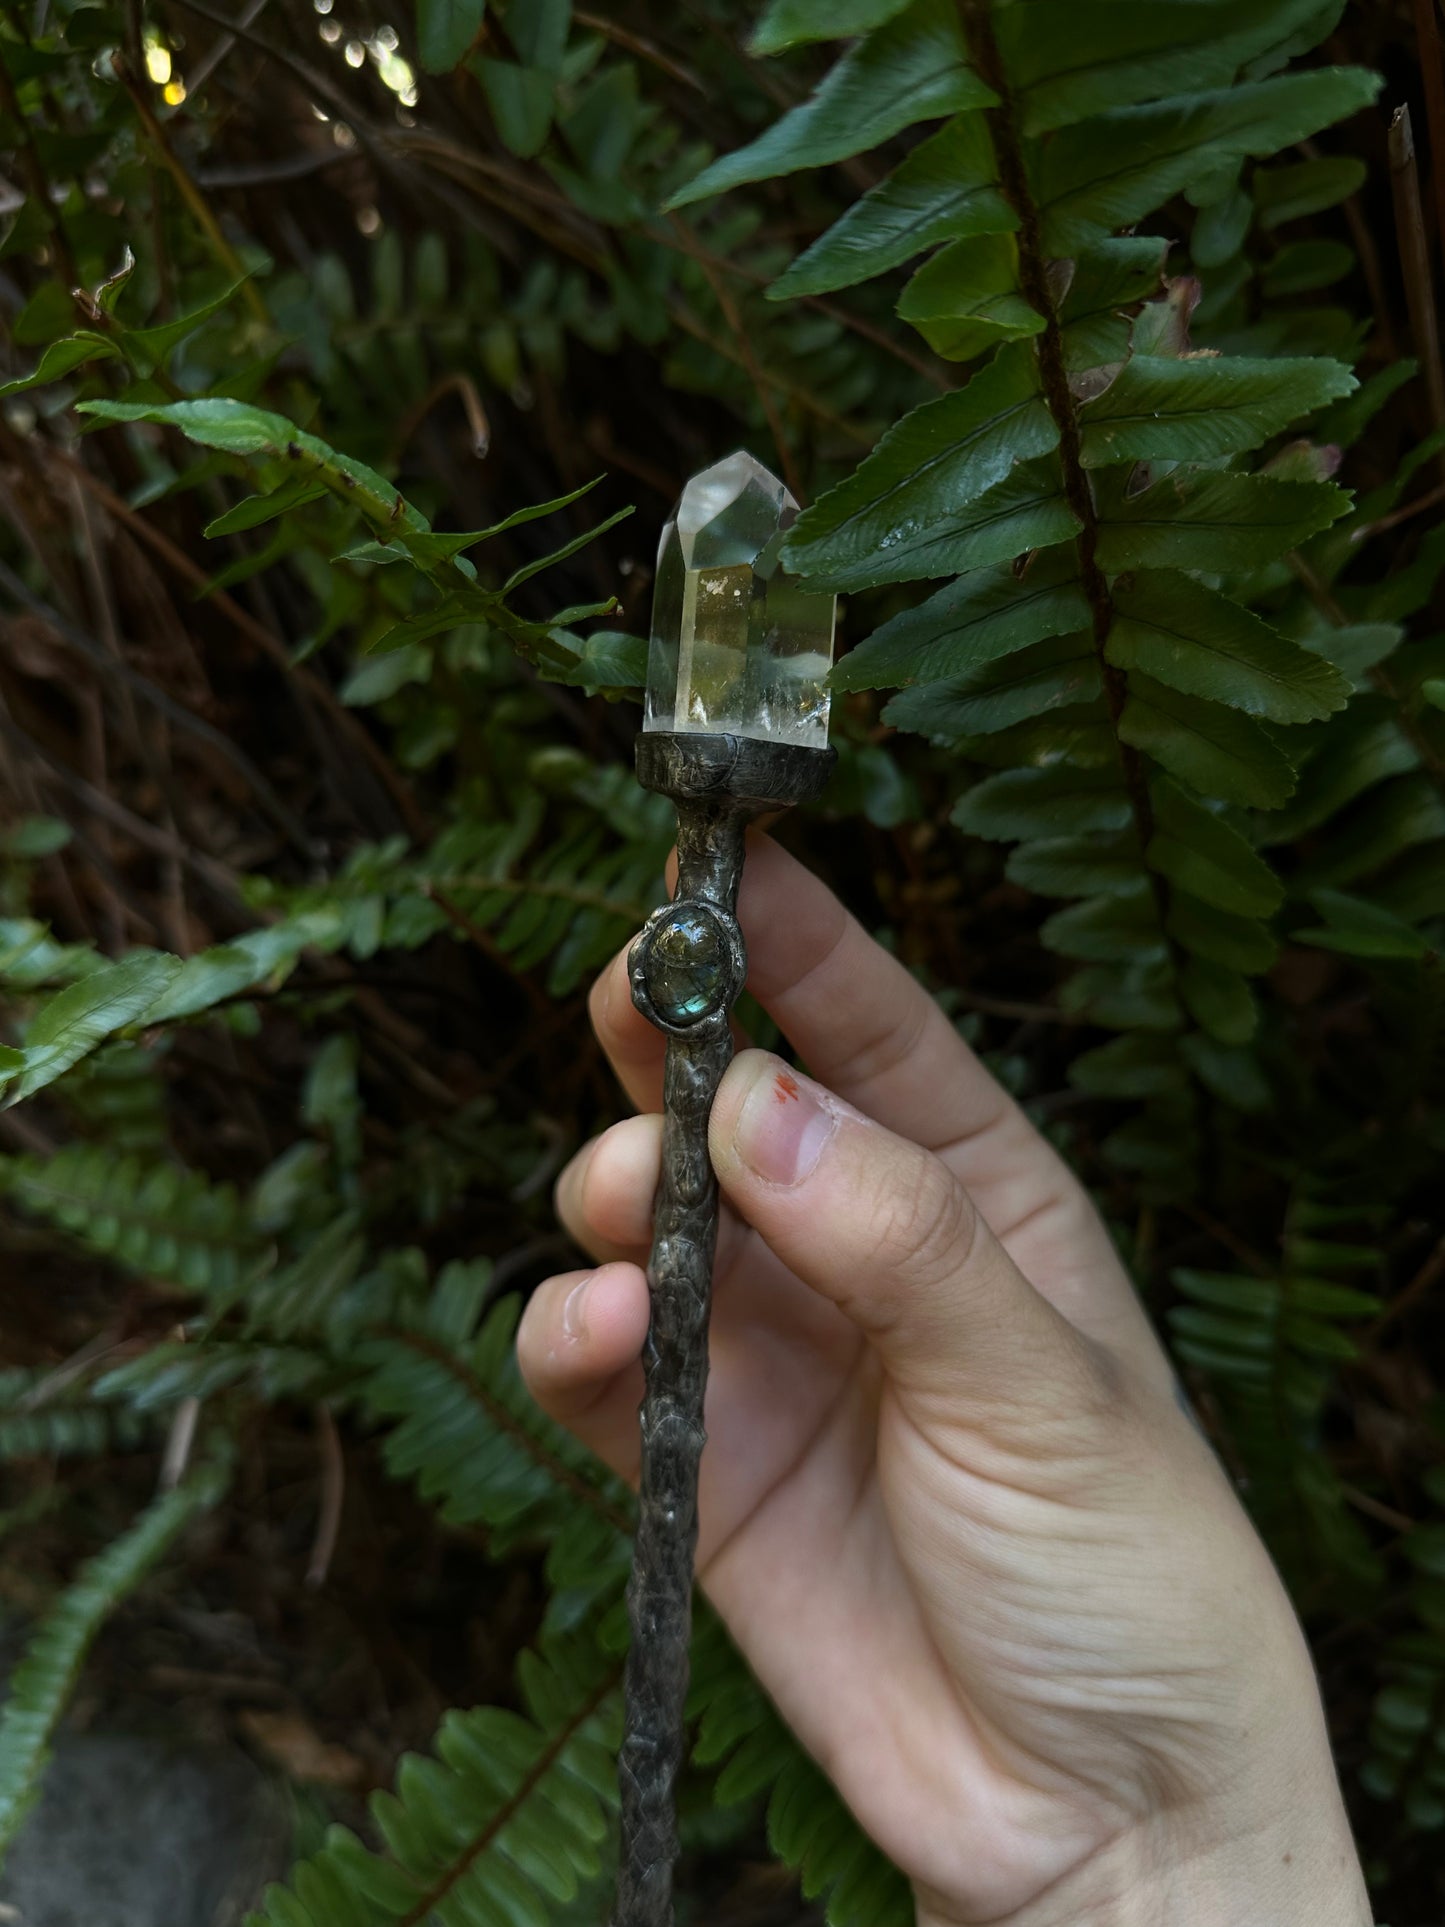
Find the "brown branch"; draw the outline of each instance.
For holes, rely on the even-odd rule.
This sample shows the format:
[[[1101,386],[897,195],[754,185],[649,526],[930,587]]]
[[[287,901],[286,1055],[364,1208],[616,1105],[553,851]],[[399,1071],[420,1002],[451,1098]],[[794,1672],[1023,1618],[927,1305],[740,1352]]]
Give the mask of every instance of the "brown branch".
[[[657,68],[690,89],[706,95],[707,89],[694,73],[641,35],[635,34],[603,15],[582,9],[573,9],[573,18],[577,25],[600,34],[618,46]]]
[[[1445,426],[1445,370],[1442,365],[1433,282],[1409,107],[1401,104],[1390,121],[1388,142],[1398,247],[1405,286],[1413,346],[1424,373],[1432,426]]]
[[[1445,260],[1445,72],[1442,68],[1442,52],[1434,0],[1413,0],[1414,23],[1425,98],[1430,151],[1431,172],[1436,228]]]
[[[1381,1334],[1422,1301],[1445,1274],[1445,1234],[1442,1235],[1428,1256],[1397,1296],[1387,1303],[1368,1331],[1367,1339],[1373,1343]]]

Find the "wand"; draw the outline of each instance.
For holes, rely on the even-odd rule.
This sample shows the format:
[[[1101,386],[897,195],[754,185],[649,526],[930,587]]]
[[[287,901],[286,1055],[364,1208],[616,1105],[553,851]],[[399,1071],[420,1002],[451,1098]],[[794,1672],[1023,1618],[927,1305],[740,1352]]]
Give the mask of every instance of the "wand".
[[[667,1036],[662,1163],[648,1276],[652,1312],[644,1352],[640,1505],[628,1600],[632,1636],[625,1673],[625,1729],[620,1755],[621,1859],[614,1927],[671,1927],[676,1781],[682,1763],[709,1314],[719,1201],[706,1135],[713,1099],[734,1051],[729,1014],[746,978],[746,952],[735,916],[748,821],[819,795],[835,760],[827,738],[835,598],[807,592],[778,559],[798,506],[783,484],[741,451],[691,479],[662,534],[656,576],[644,726],[637,743],[638,780],[676,803],[678,872],[674,901],[653,914],[628,955],[635,1006]]]

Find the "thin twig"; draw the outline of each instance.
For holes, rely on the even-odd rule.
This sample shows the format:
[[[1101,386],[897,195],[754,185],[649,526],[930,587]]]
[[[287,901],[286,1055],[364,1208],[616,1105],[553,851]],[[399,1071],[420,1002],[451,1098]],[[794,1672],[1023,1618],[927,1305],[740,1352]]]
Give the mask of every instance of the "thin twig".
[[[575,8],[572,17],[579,27],[600,33],[614,43],[652,65],[692,90],[705,94],[707,90],[698,76],[641,35],[635,34],[603,15]]]
[[[225,33],[215,41],[185,80],[187,100],[193,99],[235,47],[238,37],[236,33]],[[257,19],[268,3],[268,0],[250,0],[241,15],[239,25],[247,28]]]
[[[298,851],[311,860],[318,851],[300,822],[251,759],[222,732],[186,708],[135,669],[121,656],[112,656],[102,644],[31,592],[13,570],[0,560],[0,587],[27,611],[52,627],[64,642],[82,654],[105,675],[116,678],[175,726],[193,735],[217,755],[228,761],[246,781],[258,801]]]
[[[320,1500],[315,1535],[305,1578],[306,1587],[315,1590],[324,1584],[333,1558],[340,1528],[345,1486],[345,1463],[339,1433],[329,1407],[322,1400],[315,1407],[321,1473]]]
[[[1387,1303],[1367,1332],[1367,1341],[1374,1342],[1386,1330],[1421,1302],[1445,1274],[1445,1234],[1442,1235],[1432,1251],[1400,1292]]]
[[[1441,44],[1434,0],[1413,0],[1414,23],[1425,98],[1436,228],[1445,261],[1445,72],[1442,68]]]
[[[766,421],[787,486],[800,506],[807,506],[800,474],[775,403],[770,394],[738,308],[723,280],[708,260],[699,255],[696,259],[735,342],[740,359],[748,374]],[[669,223],[674,235],[687,232],[678,216],[670,215]]]
[[[146,133],[158,155],[173,178],[182,197],[219,263],[234,280],[241,282],[241,294],[255,319],[265,324],[270,318],[265,304],[239,256],[224,235],[215,216],[173,148],[168,135],[146,95],[145,85],[132,71],[119,51],[113,51],[109,60],[112,70],[129,95]]]
[[[480,460],[488,454],[491,442],[491,427],[476,384],[464,372],[454,371],[440,377],[405,415],[394,437],[391,453],[393,459],[399,459],[420,424],[442,398],[455,392],[461,401],[472,439],[472,453]]]
[[[324,680],[293,660],[285,644],[248,613],[226,590],[212,589],[206,602],[295,681],[324,711],[340,736],[359,752],[381,782],[409,833],[418,841],[427,839],[427,826],[413,797],[376,741]],[[47,455],[79,473],[85,486],[105,507],[176,573],[198,590],[206,587],[208,574],[148,521],[67,452],[51,446]]]
[[[1406,292],[1413,346],[1424,373],[1432,426],[1445,427],[1445,370],[1442,365],[1434,291],[1409,106],[1402,103],[1391,118],[1388,141],[1398,246]]]
[[[177,1404],[165,1447],[158,1479],[158,1489],[162,1494],[174,1490],[183,1478],[191,1458],[201,1407],[200,1398],[188,1395]]]

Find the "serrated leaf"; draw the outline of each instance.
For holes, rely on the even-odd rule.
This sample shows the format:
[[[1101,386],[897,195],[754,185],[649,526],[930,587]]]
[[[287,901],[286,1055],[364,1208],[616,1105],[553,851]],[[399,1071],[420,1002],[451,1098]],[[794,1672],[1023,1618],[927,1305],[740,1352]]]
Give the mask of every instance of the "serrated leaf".
[[[1219,1099],[1250,1115],[1268,1111],[1272,1102],[1271,1089],[1260,1067],[1257,1055],[1251,1048],[1223,1045],[1203,1032],[1194,1030],[1179,1040],[1181,1053],[1206,1089]]]
[[[1281,636],[1249,611],[1199,582],[1172,571],[1139,571],[1119,578],[1113,589],[1115,616],[1106,647],[1107,660],[1124,670],[1141,670],[1178,691],[1218,701],[1260,717],[1289,725],[1323,717],[1344,707],[1351,693],[1345,679],[1318,655]]]
[[[1065,956],[1089,962],[1157,962],[1167,955],[1153,891],[1143,880],[1130,891],[1090,898],[1051,915],[1041,927],[1040,937],[1045,947]]]
[[[1223,706],[1169,689],[1137,672],[1129,678],[1129,692],[1119,724],[1120,739],[1152,756],[1161,766],[1203,794],[1266,809],[1280,806],[1294,790],[1295,772],[1288,758],[1258,723]]]
[[[1089,701],[1101,691],[1101,676],[1090,632],[1048,638],[940,683],[916,684],[893,698],[883,710],[883,719],[894,727],[924,734],[937,742],[990,734],[1022,720]]]
[[[1266,299],[1272,301],[1293,295],[1315,291],[1333,285],[1352,272],[1356,264],[1355,253],[1346,243],[1329,240],[1310,240],[1293,243],[1283,248],[1265,267],[1260,278],[1261,289]]]
[[[1111,572],[1150,567],[1170,567],[1222,573],[1255,568],[1273,560],[1327,526],[1350,507],[1347,492],[1331,483],[1275,480],[1261,476],[1180,467],[1132,495],[1121,474],[1107,470],[1098,480],[1100,531],[1097,553],[1101,567]]]
[[[1004,873],[1009,881],[1037,895],[1069,898],[1101,895],[1134,888],[1140,877],[1142,862],[1137,835],[1132,825],[1115,835],[1079,834],[1037,839],[1018,845],[1009,857]]]
[[[804,577],[866,570],[870,581],[909,579],[923,572],[911,562],[902,569],[897,564],[963,521],[969,506],[1009,474],[1018,459],[1044,454],[1057,445],[1058,433],[1039,394],[1034,369],[1024,354],[1005,354],[960,391],[921,405],[892,427],[851,476],[828,491],[798,518],[785,543],[784,560]]]
[[[1400,728],[1392,707],[1380,698],[1358,698],[1335,723],[1303,768],[1297,796],[1279,816],[1262,825],[1262,838],[1270,843],[1292,841],[1320,826],[1362,793],[1394,776],[1416,769],[1419,755]]]
[[[992,768],[1065,763],[1075,768],[1093,770],[1113,769],[1117,761],[1118,750],[1106,702],[1102,698],[1028,720],[991,734],[960,738],[954,746],[958,760],[976,762]]]
[[[1034,183],[1041,212],[1042,244],[1049,254],[1065,255],[1115,228],[1132,225],[1200,177],[1202,170],[1251,157],[1262,158],[1298,142],[1370,104],[1378,90],[1379,78],[1355,69],[1322,68],[1175,98],[1153,105],[1126,107],[1094,115],[1085,123],[1060,130],[1041,153]]]
[[[1403,631],[1400,625],[1391,623],[1365,623],[1318,630],[1302,638],[1303,645],[1332,663],[1357,690],[1367,688],[1370,683],[1369,671],[1390,656],[1403,640]]]
[[[1417,961],[1430,953],[1431,946],[1426,938],[1402,918],[1363,899],[1333,889],[1321,888],[1311,892],[1311,904],[1327,919],[1324,927],[1301,929],[1295,933],[1296,940],[1356,957],[1385,960]]]
[[[61,990],[42,1007],[26,1030],[23,1069],[7,1101],[13,1104],[52,1082],[108,1036],[146,1014],[181,967],[179,958],[143,951],[96,971]]]
[[[1080,408],[1081,458],[1086,467],[1127,459],[1198,461],[1255,447],[1302,416],[1350,393],[1358,384],[1344,363],[1315,358],[1175,357],[1134,354],[1104,392]]]
[[[918,146],[889,176],[857,201],[766,290],[770,299],[789,298],[843,288],[877,276],[940,243],[969,236],[1014,231],[1019,222],[996,184],[993,153],[981,115],[962,115]]]
[[[1132,810],[1119,768],[1092,769],[1056,764],[1040,768],[1010,769],[976,783],[955,805],[951,821],[966,832],[996,840],[1051,837],[1070,832],[1121,832],[1132,822]]]
[[[1159,5],[1156,0],[1113,0],[1105,7],[1081,7],[1076,0],[1036,0],[1034,4],[999,9],[997,33],[1025,134],[1036,135],[1107,110],[1180,92],[1227,86],[1244,63],[1319,10],[1318,0],[1287,0],[1287,4],[1262,7],[1253,0],[1197,0],[1189,6]]]
[[[1079,1089],[1098,1096],[1128,1099],[1145,1099],[1186,1089],[1187,1079],[1173,1041],[1147,1031],[1136,1031],[1116,1038],[1075,1058],[1069,1068],[1070,1081]]]
[[[1052,551],[1036,558],[1020,580],[1011,563],[962,575],[921,604],[892,618],[838,662],[828,680],[835,691],[900,687],[911,682],[937,681],[1051,636],[1082,628],[1089,622],[1089,609],[1077,576],[1075,558],[1067,552]]]
[[[1146,952],[1139,961],[1121,966],[1117,961],[1088,965],[1076,971],[1059,989],[1059,1008],[1110,1029],[1176,1032],[1184,1019],[1174,988],[1172,970],[1166,955]]]
[[[1179,993],[1188,1011],[1211,1037],[1226,1045],[1243,1045],[1251,1039],[1257,1026],[1258,1010],[1247,979],[1240,973],[1197,954],[1186,959],[1178,974]]]
[[[1045,319],[1025,298],[1019,289],[1017,244],[1010,233],[990,233],[952,242],[918,270],[905,287],[895,309],[899,317],[915,327],[937,354],[947,359],[968,359],[1001,342],[1029,337],[1044,331]]]
[[[1166,927],[1171,937],[1186,950],[1222,966],[1251,976],[1271,968],[1278,954],[1279,944],[1265,924],[1254,918],[1234,915],[1198,898],[1177,884],[1171,891]]]
[[[1251,184],[1262,228],[1268,229],[1326,210],[1361,189],[1369,173],[1365,162],[1350,155],[1312,158],[1292,165],[1256,169]]]
[[[1244,838],[1228,822],[1164,777],[1153,787],[1152,798],[1157,828],[1145,855],[1150,868],[1202,900],[1241,917],[1269,917],[1284,899],[1284,886]]]
[[[1193,264],[1206,272],[1221,268],[1240,252],[1251,225],[1254,209],[1249,196],[1238,187],[1201,207],[1190,237],[1190,251]]]
[[[750,50],[755,56],[771,55],[799,45],[866,34],[901,12],[908,0],[771,0],[751,39]]]
[[[1079,525],[1064,500],[1062,479],[1056,464],[1046,459],[1017,464],[1010,474],[961,511],[940,513],[911,531],[901,530],[893,546],[824,565],[806,551],[784,550],[784,558],[819,591],[845,592],[895,581],[913,581],[977,570],[1030,550],[1044,549],[1073,538]]]
[[[1123,311],[1158,292],[1162,280],[1168,244],[1160,237],[1110,236],[1081,251],[1074,260],[1072,276],[1060,308],[1065,363],[1072,373],[1092,373],[1103,365],[1123,362],[1129,350],[1131,327]]]
[[[882,143],[915,123],[994,103],[995,96],[971,70],[956,10],[949,0],[915,0],[907,9],[847,52],[813,93],[748,146],[720,158],[670,199],[672,210],[741,185],[836,162]]]
[[[1353,812],[1346,823],[1334,827],[1330,837],[1296,871],[1295,886],[1307,892],[1319,887],[1347,888],[1412,848],[1445,840],[1445,803],[1431,778],[1421,773],[1400,778],[1377,790]]]

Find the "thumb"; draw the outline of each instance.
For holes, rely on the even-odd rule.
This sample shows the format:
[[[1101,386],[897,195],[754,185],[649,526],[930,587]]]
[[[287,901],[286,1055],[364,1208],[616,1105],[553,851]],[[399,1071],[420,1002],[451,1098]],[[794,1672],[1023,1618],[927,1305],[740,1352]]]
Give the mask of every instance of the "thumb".
[[[720,1086],[710,1123],[710,1148],[721,1185],[739,1212],[802,1282],[833,1302],[873,1345],[901,1393],[932,1408],[936,1419],[994,1412],[1066,1421],[1107,1395],[1110,1361],[1028,1283],[979,1216],[967,1192],[938,1157],[881,1126],[768,1053],[749,1049],[734,1061]]]

